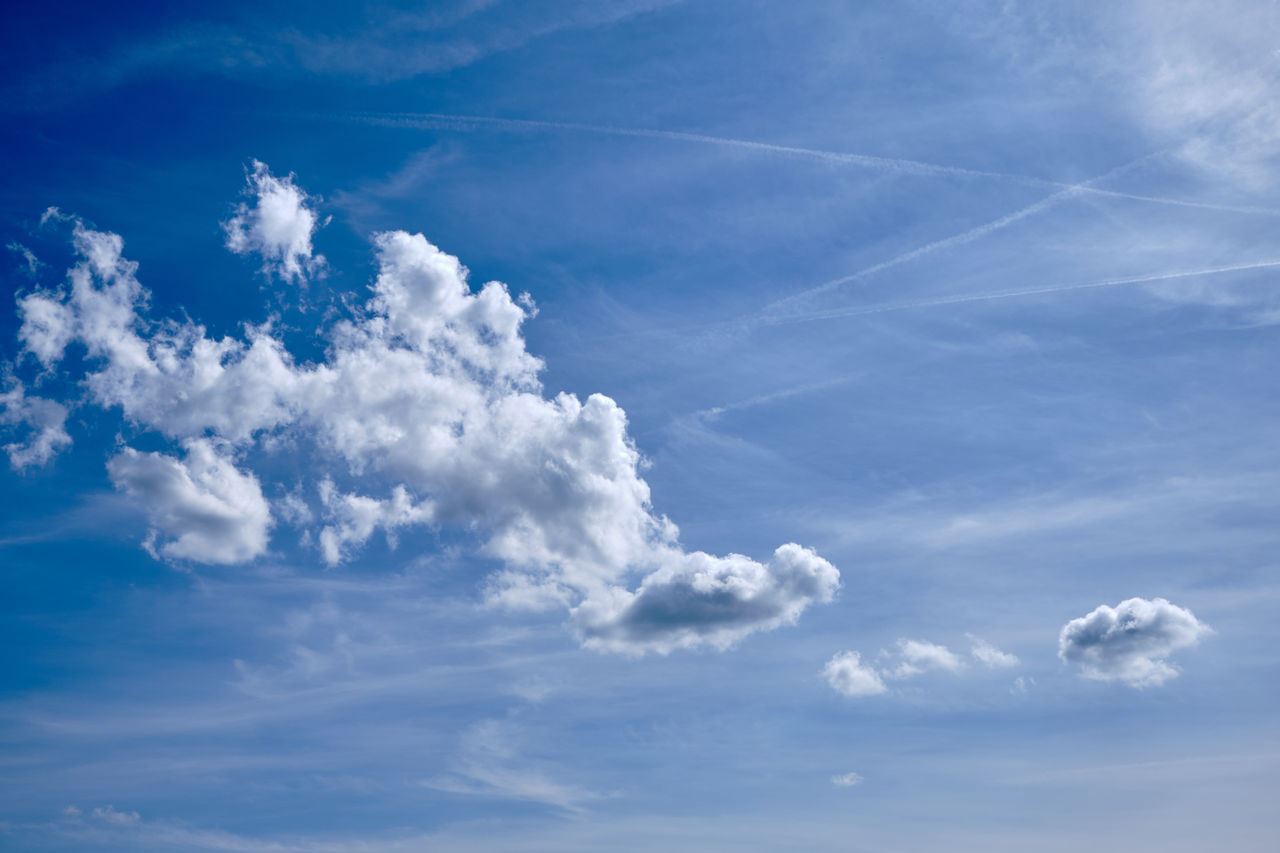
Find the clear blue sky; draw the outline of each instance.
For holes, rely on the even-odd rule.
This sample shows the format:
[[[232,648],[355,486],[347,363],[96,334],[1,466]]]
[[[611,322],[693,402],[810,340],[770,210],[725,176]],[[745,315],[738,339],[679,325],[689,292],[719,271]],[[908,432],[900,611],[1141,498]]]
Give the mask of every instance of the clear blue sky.
[[[0,317],[0,846],[7,850],[327,853],[447,850],[1272,851],[1280,841],[1279,441],[1280,70],[1273,3],[837,3],[456,0],[415,5],[237,3],[194,13],[182,4],[26,4],[0,27],[0,272],[7,295]]]

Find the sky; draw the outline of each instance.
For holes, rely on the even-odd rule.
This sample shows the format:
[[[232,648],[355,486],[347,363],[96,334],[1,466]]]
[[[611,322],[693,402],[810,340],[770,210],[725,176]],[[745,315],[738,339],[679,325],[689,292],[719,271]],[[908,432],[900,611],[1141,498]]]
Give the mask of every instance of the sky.
[[[226,851],[230,853],[672,850],[1272,851],[1280,840],[1280,765],[1279,384],[1280,9],[1268,2],[753,2],[749,0],[458,0],[416,4],[25,4],[0,27],[0,449],[0,848],[17,851]]]

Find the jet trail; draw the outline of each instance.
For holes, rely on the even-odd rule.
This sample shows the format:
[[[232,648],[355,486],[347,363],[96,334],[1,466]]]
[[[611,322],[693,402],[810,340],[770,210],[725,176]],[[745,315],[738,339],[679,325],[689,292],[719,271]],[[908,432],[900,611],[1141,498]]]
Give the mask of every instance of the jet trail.
[[[1250,270],[1280,267],[1280,259],[1219,267],[1104,280],[1095,282],[1050,286],[1010,291],[1000,291],[852,308],[766,318],[758,320],[759,325],[777,325],[794,322],[807,322],[960,304],[972,302],[1013,298],[1142,283],[1146,283]]]
[[[968,169],[907,159],[830,151],[678,131],[619,127],[581,123],[430,113],[348,113],[323,117],[390,127],[431,127],[462,130],[485,126],[507,131],[554,130],[632,137],[662,139],[736,148],[772,154],[913,175],[999,180],[1028,186],[1076,191],[1085,194],[1165,205],[1256,215],[1280,216],[1280,210],[1260,207],[1228,205],[1130,193],[997,171]]]
[[[758,315],[767,322],[777,309],[834,289],[844,284],[864,278],[884,270],[946,248],[967,244],[1063,201],[1087,191],[1094,185],[1131,169],[1156,155],[1152,154],[1134,160],[1078,185],[1060,190],[1035,203],[963,232],[934,241],[849,275],[834,279],[801,292],[778,299],[762,308]]]

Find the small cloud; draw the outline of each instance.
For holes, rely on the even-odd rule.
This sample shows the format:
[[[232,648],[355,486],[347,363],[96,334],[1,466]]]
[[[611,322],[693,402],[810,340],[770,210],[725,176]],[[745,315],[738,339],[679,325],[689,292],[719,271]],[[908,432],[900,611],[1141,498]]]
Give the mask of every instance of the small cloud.
[[[1035,685],[1035,678],[1019,676],[1015,678],[1009,692],[1014,695],[1024,695],[1028,693],[1030,688]]]
[[[845,651],[837,654],[825,665],[822,673],[831,687],[846,696],[859,697],[881,694],[887,690],[878,672],[872,667],[862,663],[859,652],[853,651]]]
[[[671,558],[669,564],[647,577],[635,593],[616,587],[575,607],[574,620],[588,648],[637,654],[652,650],[664,654],[674,649],[704,644],[724,649],[752,633],[795,623],[809,604],[831,602],[841,584],[839,570],[812,550],[793,543],[780,546],[767,564],[734,553],[721,558],[698,551]]]
[[[262,272],[269,276],[273,274],[287,282],[303,281],[307,276],[323,274],[326,264],[324,255],[313,255],[312,236],[319,226],[316,212],[307,204],[312,198],[294,183],[293,175],[278,178],[272,175],[267,165],[255,159],[252,172],[247,177],[248,193],[256,197],[255,205],[239,204],[234,216],[222,225],[227,236],[226,247],[236,254],[244,255],[254,251],[263,258]]]
[[[19,254],[24,261],[26,274],[33,279],[37,277],[40,267],[44,266],[29,248],[17,242],[11,242],[6,245],[9,250]]]
[[[61,811],[62,816],[66,818],[72,819],[80,817],[83,813],[82,811],[74,805],[66,805]]]
[[[184,462],[160,453],[143,453],[127,447],[107,464],[112,482],[140,502],[154,525],[148,540],[152,545],[163,536],[166,540],[158,549],[167,558],[187,559],[208,564],[230,564],[248,561],[266,551],[272,517],[255,475],[237,469],[230,460],[222,457],[212,442],[200,439],[186,442],[186,458]]]
[[[140,821],[140,814],[135,811],[118,811],[111,804],[104,807],[93,808],[92,814],[94,818],[109,823],[122,826],[135,824]]]
[[[966,634],[972,644],[971,655],[990,669],[1003,668],[1008,668],[1018,665],[1020,661],[1015,655],[1001,651],[993,645],[971,634]]]
[[[1212,629],[1198,620],[1191,611],[1177,606],[1162,598],[1151,600],[1132,598],[1113,608],[1103,604],[1087,615],[1070,621],[1060,630],[1059,657],[1064,663],[1079,664],[1083,677],[1105,681],[1118,681],[1136,688],[1154,687],[1178,676],[1179,670],[1164,659],[1175,650],[1196,645],[1203,636],[1212,633]]]
[[[886,676],[899,679],[910,678],[930,670],[943,670],[951,672],[958,672],[964,668],[963,661],[945,646],[922,641],[899,639],[897,652],[898,664],[893,669],[885,671]]]
[[[864,781],[863,777],[853,771],[842,775],[835,775],[830,778],[831,783],[839,787],[852,787],[860,784]]]

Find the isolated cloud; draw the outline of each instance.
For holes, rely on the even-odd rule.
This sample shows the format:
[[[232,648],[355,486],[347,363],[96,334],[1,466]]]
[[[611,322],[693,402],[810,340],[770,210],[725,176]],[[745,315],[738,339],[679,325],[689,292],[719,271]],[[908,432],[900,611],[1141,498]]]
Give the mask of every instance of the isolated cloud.
[[[1015,667],[1020,662],[1017,656],[1002,651],[986,641],[971,634],[966,634],[972,644],[970,655],[990,669]]]
[[[292,175],[279,178],[272,175],[265,163],[254,160],[252,173],[248,177],[249,188],[255,199],[253,206],[243,203],[237,206],[235,216],[222,224],[227,237],[226,247],[237,254],[258,253],[263,259],[263,273],[276,275],[284,281],[297,281],[324,270],[325,260],[321,255],[313,256],[312,237],[317,227],[317,215],[307,204],[308,195],[294,184]]]
[[[887,689],[879,673],[872,667],[862,663],[859,652],[853,651],[845,651],[836,654],[824,667],[822,674],[833,689],[849,697],[861,697],[884,693]]]
[[[94,808],[91,813],[93,818],[119,826],[134,825],[140,821],[140,814],[136,811],[118,811],[111,805],[106,806]]]
[[[23,440],[12,442],[4,445],[12,467],[20,471],[32,466],[44,465],[62,449],[71,445],[72,441],[65,429],[67,408],[56,401],[26,395],[23,384],[15,382],[9,390],[0,394],[0,426],[15,426],[25,436]]]
[[[230,461],[220,456],[210,441],[194,439],[185,443],[186,457],[183,461],[158,453],[142,453],[128,447],[107,463],[112,482],[142,503],[153,525],[152,540],[163,539],[157,551],[164,556],[214,564],[238,563],[262,554],[266,549],[272,518],[255,476],[237,470]]]
[[[263,553],[272,519],[254,473],[237,471],[230,461],[253,448],[268,456],[305,446],[310,482],[290,485],[279,516],[303,525],[318,517],[323,525],[310,536],[328,563],[347,559],[379,529],[390,536],[416,525],[452,525],[476,532],[484,552],[505,566],[484,589],[500,605],[570,607],[574,627],[591,647],[617,651],[662,651],[700,644],[724,647],[749,633],[793,622],[810,603],[832,600],[840,575],[832,565],[799,545],[782,546],[767,563],[683,551],[675,525],[654,511],[623,410],[606,396],[544,395],[538,375],[543,363],[527,351],[521,327],[536,312],[531,299],[493,281],[473,290],[465,266],[418,234],[395,231],[373,235],[376,275],[369,300],[332,325],[322,361],[296,360],[270,325],[246,326],[242,337],[211,338],[196,322],[151,321],[135,264],[125,259],[120,236],[92,230],[72,218],[78,262],[70,272],[68,289],[36,291],[19,299],[21,341],[46,369],[56,369],[72,342],[85,346],[87,370],[81,384],[90,402],[187,448],[187,461],[127,450],[111,463],[114,482],[146,502],[164,555],[215,562],[242,562]],[[236,251],[256,251],[284,277],[296,277],[310,257],[315,218],[305,193],[257,162],[249,182],[257,200],[228,223],[229,245]]]
[[[964,668],[963,662],[945,646],[917,640],[900,639],[897,644],[896,665],[884,671],[885,676],[900,679],[910,678],[931,670],[942,670],[952,672],[957,672]]]
[[[574,623],[587,646],[620,651],[654,650],[665,653],[679,647],[706,643],[723,648],[754,632],[793,623],[810,603],[831,601],[840,583],[837,569],[812,551],[793,543],[779,547],[767,565],[736,554],[721,558],[698,552],[681,555],[645,579],[635,594],[616,587],[583,602],[573,611]]]
[[[1103,604],[1084,617],[1071,620],[1062,628],[1059,639],[1059,656],[1064,663],[1080,665],[1082,675],[1091,679],[1120,682],[1139,688],[1159,685],[1177,676],[1179,671],[1164,659],[1175,650],[1195,645],[1212,630],[1189,611],[1161,598],[1150,600],[1132,597],[1113,608]]]
[[[853,771],[845,774],[832,776],[830,782],[838,787],[852,787],[860,784],[864,781],[863,777]]]

